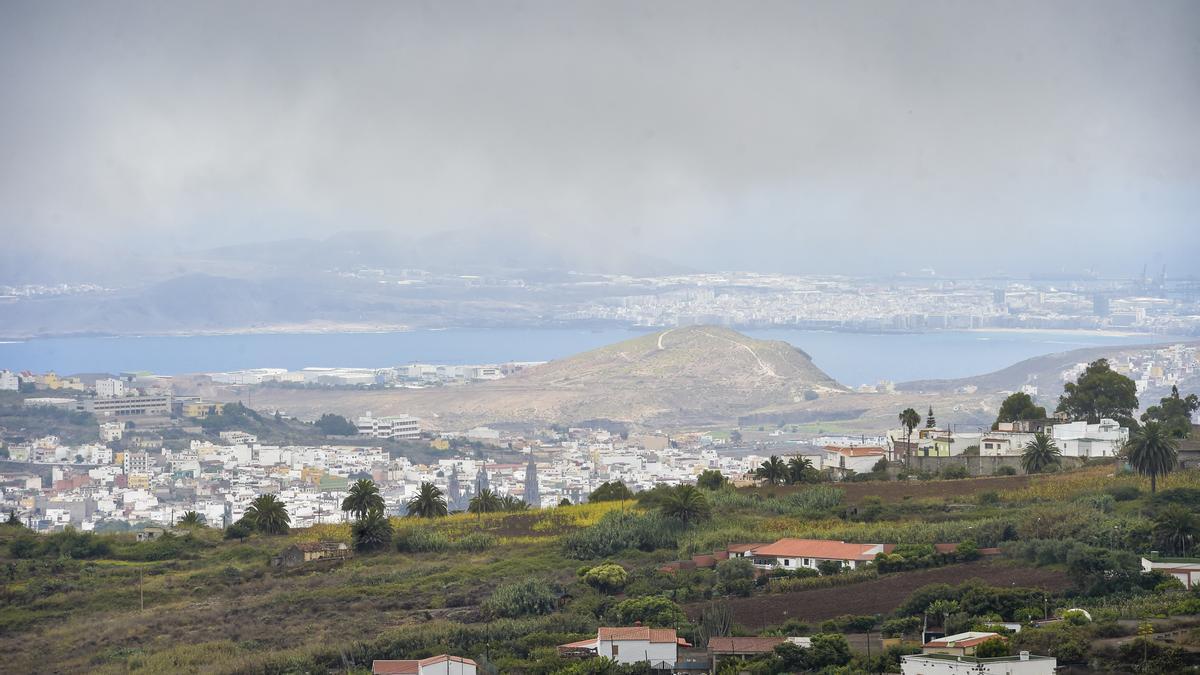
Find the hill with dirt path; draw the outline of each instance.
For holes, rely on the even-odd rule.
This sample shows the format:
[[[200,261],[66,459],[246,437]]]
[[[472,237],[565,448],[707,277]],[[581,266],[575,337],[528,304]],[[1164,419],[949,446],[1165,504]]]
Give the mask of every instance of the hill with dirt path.
[[[817,367],[806,353],[783,341],[758,340],[726,328],[697,326],[677,328],[642,336],[537,366],[502,380],[416,390],[351,391],[260,389],[254,392],[255,407],[281,408],[292,414],[309,415],[331,410],[357,415],[368,409],[377,414],[407,413],[421,416],[431,427],[458,428],[473,424],[518,423],[569,423],[591,420],[612,420],[641,426],[724,423],[759,410],[793,406],[808,399],[843,394],[847,389]]]

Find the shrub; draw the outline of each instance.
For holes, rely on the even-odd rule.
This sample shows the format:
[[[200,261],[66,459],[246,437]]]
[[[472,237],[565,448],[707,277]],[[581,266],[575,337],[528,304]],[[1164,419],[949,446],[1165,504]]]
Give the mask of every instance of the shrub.
[[[1009,466],[999,466],[994,472],[994,476],[1013,476],[1017,474],[1016,468]]]
[[[970,473],[966,467],[962,465],[954,464],[942,468],[940,472],[941,478],[946,479],[965,479],[970,477]]]
[[[513,618],[549,614],[556,609],[561,592],[556,587],[545,581],[533,578],[529,578],[522,581],[502,585],[498,587],[483,605],[484,612],[490,617]]]
[[[979,658],[984,658],[1005,657],[1010,655],[1010,649],[1008,641],[1001,637],[994,637],[979,644],[976,648],[975,656]]]
[[[590,585],[604,592],[614,593],[623,589],[628,581],[628,573],[621,565],[614,563],[605,563],[589,569],[583,576],[583,580]]]
[[[826,576],[834,575],[842,573],[846,569],[841,561],[837,560],[820,560],[816,566],[818,571],[821,575]]]
[[[719,563],[716,568],[719,592],[728,595],[750,596],[754,586],[755,570],[753,563],[747,558],[733,558]]]
[[[455,550],[467,552],[480,552],[489,550],[495,547],[500,541],[493,535],[481,532],[473,532],[455,541],[452,545]]]
[[[957,545],[956,550],[956,554],[959,560],[966,561],[970,561],[977,560],[981,555],[978,547],[973,540],[965,540]]]
[[[423,528],[416,528],[403,533],[395,539],[398,552],[418,553],[425,552],[441,552],[450,549],[450,542],[442,533]]]
[[[577,559],[592,559],[609,557],[630,548],[646,551],[676,546],[678,540],[679,524],[656,513],[644,514],[622,511],[609,511],[595,525],[569,534],[564,539],[564,548],[567,555]]]
[[[993,506],[1001,504],[1001,498],[997,491],[987,491],[979,494],[977,498],[978,503],[983,506]]]
[[[1112,496],[1117,501],[1129,501],[1138,499],[1140,495],[1140,491],[1138,487],[1134,485],[1115,485],[1105,488],[1105,493]]]

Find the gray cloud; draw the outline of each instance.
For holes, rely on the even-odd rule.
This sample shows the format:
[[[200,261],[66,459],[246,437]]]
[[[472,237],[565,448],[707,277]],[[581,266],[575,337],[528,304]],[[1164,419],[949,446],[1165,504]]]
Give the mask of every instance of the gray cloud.
[[[57,249],[80,254],[134,247],[155,251],[376,228],[417,235],[460,229],[531,231],[581,255],[625,247],[695,267],[862,272],[931,266],[960,273],[1094,267],[1128,273],[1146,260],[1166,262],[1177,273],[1195,272],[1200,206],[1200,4],[1185,2],[576,3],[558,2],[297,3],[9,2],[0,7],[0,226],[14,251]]]

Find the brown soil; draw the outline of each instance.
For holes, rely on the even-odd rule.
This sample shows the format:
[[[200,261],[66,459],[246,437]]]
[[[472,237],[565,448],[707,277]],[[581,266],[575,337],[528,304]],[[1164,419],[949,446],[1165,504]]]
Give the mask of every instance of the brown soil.
[[[976,578],[990,585],[1044,589],[1050,591],[1062,591],[1071,585],[1066,575],[1058,570],[1013,565],[991,561],[955,565],[886,575],[875,580],[840,587],[783,593],[773,593],[729,600],[735,622],[750,630],[759,630],[793,618],[812,623],[823,621],[844,615],[861,615],[888,614],[905,601],[914,590],[928,584],[941,583],[956,585]],[[690,617],[697,620],[705,603],[698,603],[685,608]]]

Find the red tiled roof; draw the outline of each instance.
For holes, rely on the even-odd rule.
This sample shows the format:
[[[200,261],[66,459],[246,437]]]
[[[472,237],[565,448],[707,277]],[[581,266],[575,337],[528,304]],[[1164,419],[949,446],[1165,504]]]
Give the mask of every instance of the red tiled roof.
[[[676,629],[659,629],[637,626],[633,627],[599,627],[598,632],[598,639],[611,641],[632,640],[647,640],[652,643],[674,643],[678,641]]]
[[[703,568],[716,566],[716,558],[711,555],[697,555],[692,557],[692,561],[699,567]]]
[[[597,645],[597,638],[593,637],[575,642],[559,645],[558,646],[559,649],[582,649],[584,648],[595,649]]]
[[[708,648],[711,653],[747,654],[762,653],[768,653],[787,640],[783,637],[710,637]]]
[[[881,447],[850,447],[824,446],[827,451],[835,452],[846,456],[853,457],[872,456],[879,455],[881,456],[886,454],[886,450]]]
[[[755,556],[786,557],[801,557],[821,559],[867,561],[874,560],[876,553],[873,549],[880,547],[882,552],[889,552],[895,548],[893,544],[857,544],[828,540],[816,540],[786,538],[754,550]]]

